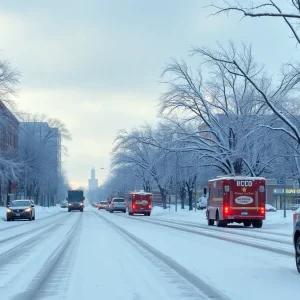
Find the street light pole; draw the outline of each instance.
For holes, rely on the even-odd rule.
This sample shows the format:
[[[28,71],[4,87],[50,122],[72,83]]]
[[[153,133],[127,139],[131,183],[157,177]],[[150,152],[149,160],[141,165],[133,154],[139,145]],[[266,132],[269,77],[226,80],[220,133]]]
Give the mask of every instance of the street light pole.
[[[175,210],[177,213],[177,203],[178,187],[178,154],[176,151],[176,172],[175,187]]]
[[[286,176],[284,176],[284,218],[286,218]]]

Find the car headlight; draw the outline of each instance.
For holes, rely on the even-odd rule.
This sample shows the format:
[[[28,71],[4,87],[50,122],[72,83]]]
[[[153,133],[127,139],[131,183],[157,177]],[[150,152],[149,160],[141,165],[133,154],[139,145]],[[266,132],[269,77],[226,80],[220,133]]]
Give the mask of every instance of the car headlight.
[[[31,208],[27,208],[26,207],[25,212],[31,212]]]
[[[83,203],[80,203],[80,205],[83,205]]]
[[[11,213],[13,211],[11,209],[7,209],[7,213]]]
[[[69,206],[71,206],[71,203],[68,203]]]

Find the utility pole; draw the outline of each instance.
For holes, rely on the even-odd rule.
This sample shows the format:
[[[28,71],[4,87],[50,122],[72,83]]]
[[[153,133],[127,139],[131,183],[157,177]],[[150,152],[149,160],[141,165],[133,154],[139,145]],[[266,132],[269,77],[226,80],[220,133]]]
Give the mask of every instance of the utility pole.
[[[195,191],[194,196],[195,194],[194,198],[195,212],[197,211],[197,177],[195,174]]]
[[[24,182],[25,180],[24,189],[24,198],[27,199],[27,162],[26,160],[25,167],[25,179]]]
[[[47,196],[48,200],[48,209],[50,205],[50,194],[49,181],[48,182],[48,198]]]
[[[176,151],[176,172],[175,187],[175,210],[177,213],[177,203],[178,187],[178,154]]]
[[[286,218],[286,177],[284,174],[284,218]]]

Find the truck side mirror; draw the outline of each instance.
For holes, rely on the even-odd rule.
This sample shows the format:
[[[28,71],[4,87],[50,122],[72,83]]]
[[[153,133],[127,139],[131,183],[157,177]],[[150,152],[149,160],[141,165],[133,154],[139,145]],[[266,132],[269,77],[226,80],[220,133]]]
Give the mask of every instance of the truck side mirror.
[[[66,197],[66,200],[68,200],[68,197]]]
[[[6,207],[9,208],[9,204],[7,204]]]
[[[85,200],[85,197],[83,197],[83,200]]]

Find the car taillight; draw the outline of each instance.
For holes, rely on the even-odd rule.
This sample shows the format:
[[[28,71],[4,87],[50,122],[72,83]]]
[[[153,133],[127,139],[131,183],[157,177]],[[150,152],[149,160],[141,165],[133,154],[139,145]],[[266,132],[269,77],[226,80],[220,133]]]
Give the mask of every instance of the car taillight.
[[[133,203],[132,208],[135,209],[135,204],[134,205]]]
[[[297,216],[295,212],[293,214],[293,220],[294,226],[296,224],[297,220]]]
[[[260,215],[261,214],[265,214],[265,207],[263,206],[259,208]]]
[[[149,209],[151,209],[151,204],[149,204]]]
[[[111,205],[114,206],[114,202],[112,200]]]

